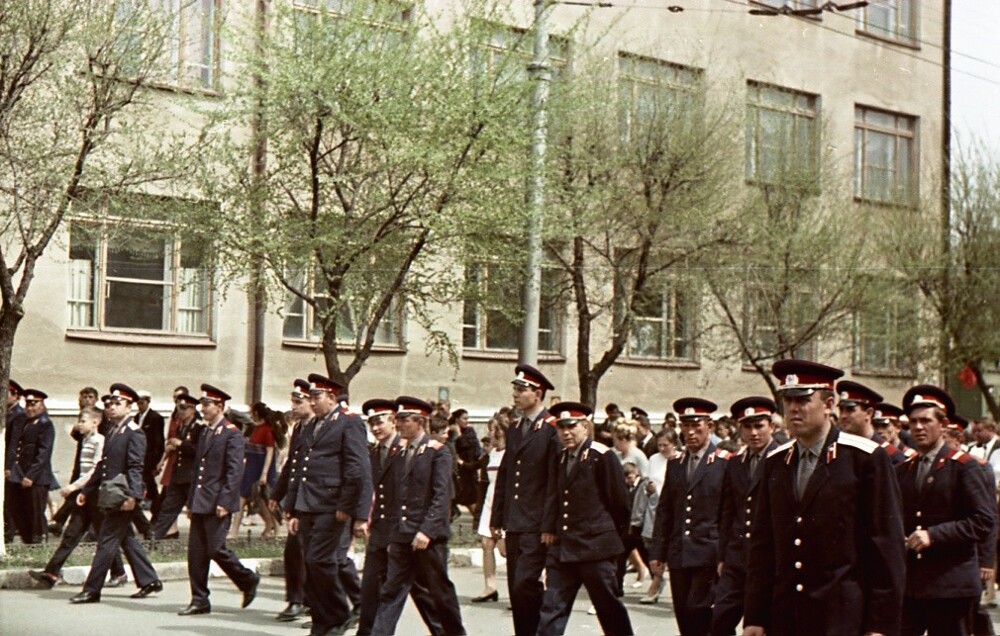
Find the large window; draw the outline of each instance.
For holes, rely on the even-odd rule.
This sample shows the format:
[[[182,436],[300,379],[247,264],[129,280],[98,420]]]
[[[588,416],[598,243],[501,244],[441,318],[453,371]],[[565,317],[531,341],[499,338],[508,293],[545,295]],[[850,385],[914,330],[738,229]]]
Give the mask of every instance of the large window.
[[[210,273],[208,260],[210,251],[205,243],[164,227],[136,225],[123,227],[75,220],[70,227],[68,308],[70,328],[104,331],[123,331],[207,336],[210,329]]]
[[[751,286],[746,290],[747,296],[744,314],[744,336],[757,359],[764,360],[790,357],[814,361],[817,355],[817,341],[807,333],[812,320],[816,320],[816,298],[809,292],[782,293],[776,288],[772,293],[760,286]]]
[[[284,309],[283,338],[289,340],[320,342],[323,337],[323,317],[332,310],[332,303],[327,295],[323,294],[316,285],[316,274],[306,281],[301,273],[289,278],[290,283],[305,295],[316,300],[317,308],[307,302],[300,296],[289,292]],[[370,316],[375,308],[373,299],[349,296],[339,305],[337,320],[337,343],[344,345],[352,345],[363,342]],[[402,302],[397,298],[393,298],[392,304],[375,329],[374,345],[387,347],[400,347],[402,340]]]
[[[626,140],[641,137],[640,126],[675,118],[687,109],[697,108],[697,92],[702,74],[696,69],[651,58],[620,52],[618,56],[618,84],[621,109],[622,138]]]
[[[746,134],[746,175],[749,180],[760,183],[779,184],[790,179],[797,181],[817,178],[818,148],[818,96],[750,81],[748,87]]]
[[[916,175],[917,153],[916,139],[917,123],[914,117],[858,106],[855,111],[855,197],[862,200],[883,203],[911,205],[916,201],[918,188]]]
[[[628,356],[632,358],[645,358],[659,360],[681,360],[690,361],[695,359],[694,337],[695,333],[696,297],[692,290],[678,282],[646,290],[638,296],[635,303],[633,321],[628,343]]]
[[[854,368],[864,372],[911,376],[915,375],[917,364],[917,348],[919,340],[915,315],[912,306],[912,299],[898,295],[885,298],[878,308],[870,308],[859,313],[855,318]]]
[[[528,79],[528,66],[533,62],[533,42],[530,32],[519,28],[488,24],[484,26],[488,34],[480,52],[473,60],[476,67],[472,70],[481,74],[498,73],[500,81],[523,81]],[[554,83],[563,80],[569,66],[570,41],[564,37],[549,36],[548,60]]]
[[[413,15],[413,3],[396,0],[293,0],[293,6],[297,10],[296,21],[299,31],[306,32],[317,24],[320,28],[328,29],[332,23],[324,20],[341,20],[348,17],[358,20],[365,28],[360,32],[350,25],[346,25],[340,34],[341,40],[328,43],[332,46],[355,45],[365,51],[370,51],[377,46],[398,44],[404,40],[406,32],[412,21]],[[370,28],[374,28],[379,37],[371,37]],[[360,35],[363,31],[368,31],[365,36]]]
[[[917,3],[913,0],[870,0],[866,6],[857,10],[857,26],[858,30],[881,38],[913,44],[917,39]]]
[[[466,268],[466,278],[471,298],[463,303],[463,349],[468,350],[493,351],[516,351],[518,347],[521,324],[515,317],[521,301],[511,302],[511,298],[520,298],[520,277],[505,276],[501,269],[479,264]],[[538,337],[539,351],[554,354],[561,353],[561,304],[558,289],[560,274],[556,269],[542,269],[542,295]]]

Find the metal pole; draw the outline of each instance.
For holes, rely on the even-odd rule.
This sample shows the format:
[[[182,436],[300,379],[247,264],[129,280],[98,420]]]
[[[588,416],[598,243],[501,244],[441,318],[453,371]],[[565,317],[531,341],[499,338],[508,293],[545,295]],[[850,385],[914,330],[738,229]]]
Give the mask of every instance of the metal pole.
[[[545,166],[547,131],[547,104],[551,74],[548,58],[548,36],[546,0],[535,0],[535,25],[533,59],[527,68],[534,85],[532,101],[533,124],[532,128],[531,173],[528,190],[529,219],[528,228],[528,259],[523,294],[524,321],[522,325],[519,353],[519,363],[537,364],[541,298],[542,224],[545,202]]]

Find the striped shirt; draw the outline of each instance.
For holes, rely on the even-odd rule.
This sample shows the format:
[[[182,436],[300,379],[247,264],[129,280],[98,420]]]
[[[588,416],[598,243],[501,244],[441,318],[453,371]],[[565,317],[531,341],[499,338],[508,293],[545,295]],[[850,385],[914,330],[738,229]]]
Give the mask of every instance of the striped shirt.
[[[81,441],[81,448],[79,462],[79,478],[68,486],[71,490],[80,490],[89,480],[103,452],[104,440],[104,436],[95,431]]]

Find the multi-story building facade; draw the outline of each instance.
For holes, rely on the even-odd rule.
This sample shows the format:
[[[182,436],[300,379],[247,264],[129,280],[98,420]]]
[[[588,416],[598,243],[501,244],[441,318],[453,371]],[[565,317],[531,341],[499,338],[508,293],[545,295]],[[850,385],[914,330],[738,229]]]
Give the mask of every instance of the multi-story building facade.
[[[943,2],[872,0],[862,9],[805,16],[759,14],[770,4],[735,0],[695,0],[679,10],[665,1],[647,0],[622,6],[586,7],[586,3],[554,3],[550,21],[558,67],[572,55],[569,30],[589,10],[588,27],[572,37],[592,37],[626,95],[652,81],[679,86],[705,80],[714,92],[734,97],[746,107],[744,169],[748,188],[771,177],[789,162],[809,167],[823,149],[832,151],[853,175],[853,192],[841,204],[846,215],[856,206],[933,199],[934,178],[943,163]],[[249,402],[255,341],[252,303],[237,286],[216,290],[206,256],[211,247],[188,239],[183,228],[148,226],[113,232],[70,219],[45,255],[32,289],[15,346],[12,375],[24,384],[47,389],[55,411],[74,409],[77,390],[86,385],[104,387],[117,380],[153,392],[155,405],[166,408],[172,388],[208,381]],[[375,350],[350,387],[357,403],[370,396],[410,394],[449,401],[481,417],[510,401],[509,377],[516,360],[516,327],[497,312],[470,303],[438,307],[440,326],[461,351],[458,370],[425,352],[423,328],[398,311],[380,327]],[[707,358],[695,335],[710,303],[703,295],[678,284],[650,291],[640,304],[627,348],[601,383],[597,401],[641,405],[657,417],[678,397],[697,393],[724,405],[743,395],[768,391],[758,375],[738,361],[725,363]],[[201,0],[183,10],[176,24],[176,86],[165,86],[158,98],[164,101],[214,100],[230,74],[238,73],[223,26],[227,11],[253,11],[254,4]],[[918,370],[896,351],[892,334],[903,317],[892,311],[858,318],[853,343],[816,342],[808,354],[847,369],[894,400],[917,378]],[[324,368],[311,309],[298,299],[268,310],[263,328],[263,401],[282,407],[292,379]],[[565,400],[578,396],[572,305],[543,305],[539,364]],[[503,28],[512,33],[531,27],[531,2],[515,3]],[[318,0],[284,0],[306,13],[314,9]],[[775,3],[795,9],[820,6],[819,0]],[[427,5],[449,6],[449,0],[429,0]],[[502,50],[505,39],[497,37],[490,46]],[[111,352],[119,363],[102,365]],[[184,118],[174,116],[172,126],[183,126]]]

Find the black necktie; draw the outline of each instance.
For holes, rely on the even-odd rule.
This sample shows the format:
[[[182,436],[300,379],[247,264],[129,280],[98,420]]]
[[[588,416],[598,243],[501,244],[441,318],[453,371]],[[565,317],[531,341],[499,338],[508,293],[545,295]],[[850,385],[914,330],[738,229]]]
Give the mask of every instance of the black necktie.
[[[576,455],[572,452],[567,452],[566,463],[566,472],[567,478],[570,474],[577,459]]]
[[[687,480],[690,482],[694,475],[698,465],[700,461],[700,457],[697,455],[691,455],[688,461],[687,474]]]
[[[404,457],[404,467],[408,472],[413,457],[414,451],[414,446],[408,445],[405,452]]]
[[[388,455],[388,446],[383,444],[379,446],[379,455],[380,467],[384,469]]]
[[[797,492],[800,501],[803,497],[809,480],[815,468],[815,456],[811,451],[807,451],[799,458]]]
[[[760,457],[759,453],[755,453],[751,455],[750,462],[750,473],[752,478],[755,474],[759,463]]]
[[[933,461],[933,457],[929,455],[926,455],[921,457],[917,472],[917,478],[916,483],[918,491],[922,491],[928,476]]]

